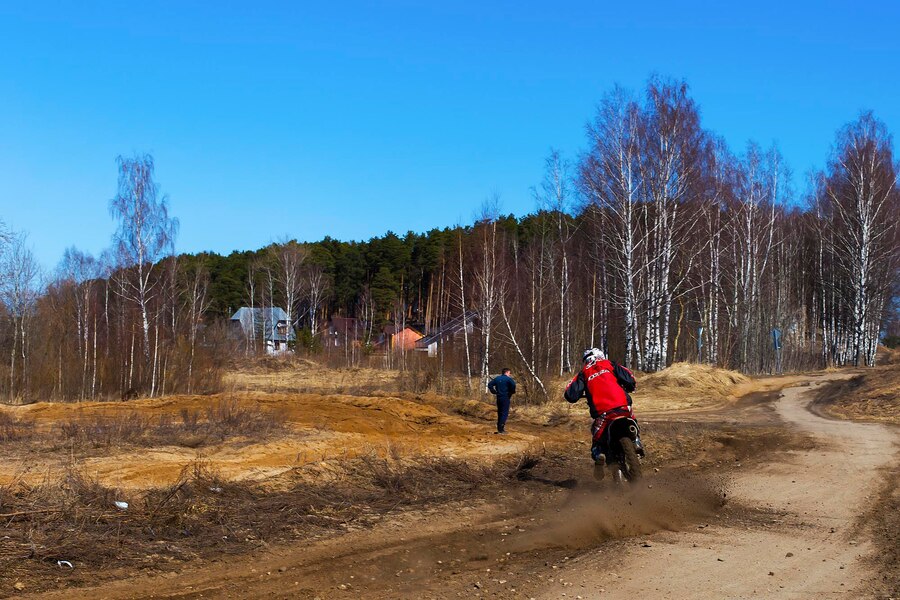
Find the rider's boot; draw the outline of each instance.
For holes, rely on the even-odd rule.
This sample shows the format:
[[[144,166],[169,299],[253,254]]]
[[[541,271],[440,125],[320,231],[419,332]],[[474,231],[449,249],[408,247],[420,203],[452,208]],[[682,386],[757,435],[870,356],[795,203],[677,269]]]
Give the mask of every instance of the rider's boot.
[[[591,451],[592,458],[594,462],[594,468],[593,475],[596,480],[603,480],[606,461],[604,456],[600,451],[599,447],[595,446],[592,446]]]
[[[643,457],[645,456],[645,452],[639,433],[635,440],[635,447],[636,451],[639,456]]]

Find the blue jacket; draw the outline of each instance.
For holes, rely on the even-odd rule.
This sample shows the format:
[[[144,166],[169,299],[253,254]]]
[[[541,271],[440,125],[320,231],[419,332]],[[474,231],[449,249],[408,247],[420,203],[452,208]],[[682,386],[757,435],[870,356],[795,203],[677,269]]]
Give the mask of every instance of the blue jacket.
[[[516,392],[516,382],[510,377],[502,374],[492,379],[488,384],[488,390],[500,399],[508,400]]]

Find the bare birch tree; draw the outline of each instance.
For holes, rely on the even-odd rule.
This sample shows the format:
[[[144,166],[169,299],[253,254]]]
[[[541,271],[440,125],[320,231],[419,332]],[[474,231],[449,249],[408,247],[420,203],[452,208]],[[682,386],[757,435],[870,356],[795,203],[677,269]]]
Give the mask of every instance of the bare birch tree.
[[[484,391],[490,378],[490,362],[493,327],[493,319],[500,296],[500,281],[498,247],[497,219],[499,215],[499,198],[495,195],[483,203],[476,229],[479,240],[480,259],[475,272],[475,279],[478,292],[478,311],[481,322],[481,358],[480,373],[482,388]]]
[[[570,213],[573,208],[570,167],[557,150],[552,150],[545,161],[545,175],[539,191],[535,193],[538,205],[552,214],[555,222],[556,236],[555,244],[558,255],[558,270],[557,291],[558,311],[557,330],[559,349],[559,375],[571,370],[571,314],[569,247],[573,234],[573,226],[571,222]]]
[[[11,316],[12,326],[10,357],[9,387],[8,391],[10,401],[27,393],[29,348],[28,322],[39,294],[38,286],[40,275],[40,270],[32,252],[27,245],[27,236],[23,234],[15,234],[10,237],[0,264],[0,283],[0,294],[5,305]],[[17,378],[17,357],[20,364],[20,374]],[[17,382],[22,383],[17,388]]]
[[[460,227],[458,238],[458,281],[459,297],[461,318],[463,327],[462,328],[464,338],[466,385],[468,391],[471,391],[471,379],[472,375],[471,370],[470,345],[468,327],[468,308],[466,302],[466,282],[464,274],[463,245],[462,229]]]
[[[595,255],[606,256],[614,275],[620,281],[622,293],[614,300],[624,311],[625,354],[624,363],[629,368],[643,365],[642,348],[639,335],[637,294],[641,267],[638,263],[638,255],[645,243],[644,236],[639,227],[638,195],[640,191],[640,146],[639,139],[641,112],[637,102],[624,90],[617,87],[603,98],[593,122],[587,126],[590,149],[582,162],[580,173],[580,181],[587,198],[600,208],[599,218],[605,218],[601,227],[605,235],[594,238],[594,244],[603,248],[595,250]],[[611,294],[613,290],[607,287],[600,293]]]
[[[170,217],[168,199],[165,195],[160,198],[157,184],[154,179],[154,160],[149,154],[130,158],[118,157],[119,178],[117,196],[110,202],[110,213],[118,223],[113,240],[120,268],[127,270],[127,274],[121,278],[121,292],[126,300],[134,305],[139,312],[142,346],[145,370],[151,366],[151,319],[152,305],[162,285],[161,278],[157,277],[158,263],[163,257],[171,254],[178,227],[177,219]]]
[[[310,263],[305,266],[303,273],[303,283],[302,288],[304,292],[307,317],[312,338],[315,339],[319,334],[320,313],[329,288],[329,280],[324,268],[320,264]]]
[[[184,287],[184,293],[188,322],[189,355],[188,364],[187,393],[193,393],[193,375],[198,333],[209,305],[208,293],[209,275],[205,266],[201,264],[195,267],[192,273],[188,274]]]
[[[93,302],[94,288],[101,276],[100,263],[89,254],[80,251],[73,247],[65,251],[60,267],[60,275],[71,288],[74,302],[78,347],[78,353],[81,359],[81,383],[80,396],[82,400],[89,396],[93,397],[93,391],[89,391],[89,382],[96,379],[96,317],[93,310]],[[90,343],[93,332],[94,344]],[[95,353],[92,361],[91,351]],[[90,370],[93,363],[94,373]]]
[[[686,83],[680,82],[666,82],[654,79],[648,86],[648,105],[642,124],[641,190],[644,200],[643,223],[648,237],[645,249],[647,285],[643,310],[645,322],[643,370],[657,371],[667,367],[672,304],[685,282],[690,265],[675,273],[679,251],[696,227],[696,222],[686,217],[683,205],[700,176],[699,167],[704,134],[699,125],[699,116],[693,100],[688,96]]]
[[[277,286],[278,290],[285,305],[289,326],[293,330],[297,324],[297,309],[303,287],[302,268],[307,258],[305,250],[295,241],[285,241],[273,246],[271,250],[271,277]]]
[[[864,113],[840,132],[824,185],[822,203],[830,218],[834,237],[831,249],[836,262],[835,266],[846,283],[846,301],[850,308],[847,340],[848,354],[854,365],[874,364],[876,343],[882,311],[897,271],[898,261],[897,234],[900,199],[897,188],[897,171],[889,136],[884,125],[870,113]]]

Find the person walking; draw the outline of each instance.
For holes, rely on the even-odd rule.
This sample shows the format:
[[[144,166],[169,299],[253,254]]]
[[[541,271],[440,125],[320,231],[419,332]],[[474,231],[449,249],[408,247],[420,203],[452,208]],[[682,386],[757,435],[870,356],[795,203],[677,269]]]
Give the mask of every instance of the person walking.
[[[516,392],[516,384],[511,375],[511,370],[508,368],[504,368],[499,376],[492,379],[487,386],[490,393],[496,396],[497,412],[497,429],[496,434],[505,434],[505,425],[509,413],[511,396]]]

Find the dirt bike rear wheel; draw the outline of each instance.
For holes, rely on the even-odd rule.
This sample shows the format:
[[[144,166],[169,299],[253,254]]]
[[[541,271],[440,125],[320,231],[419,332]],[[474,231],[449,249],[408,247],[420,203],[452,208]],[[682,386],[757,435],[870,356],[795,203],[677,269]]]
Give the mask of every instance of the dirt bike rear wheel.
[[[626,479],[630,481],[638,481],[642,476],[641,462],[639,458],[633,441],[630,437],[624,436],[618,441],[622,450],[625,465],[626,469],[624,474]]]

